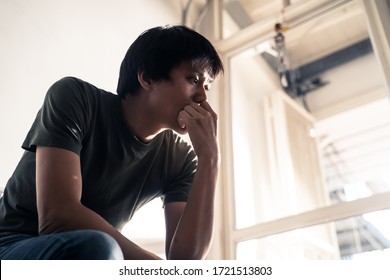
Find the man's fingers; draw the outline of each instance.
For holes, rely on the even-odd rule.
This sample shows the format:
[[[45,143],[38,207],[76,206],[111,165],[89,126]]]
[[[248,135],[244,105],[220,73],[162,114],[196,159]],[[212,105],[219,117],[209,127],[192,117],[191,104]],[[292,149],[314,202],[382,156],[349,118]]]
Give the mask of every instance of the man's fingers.
[[[194,102],[184,107],[182,111],[179,113],[178,118],[178,122],[180,126],[182,129],[187,128],[188,130],[188,126],[189,124],[197,119],[198,119],[199,122],[202,118],[204,120],[208,119],[213,120],[214,127],[216,127],[217,121],[217,115],[213,110],[209,103],[206,101],[204,101],[199,104]]]
[[[188,113],[191,116],[195,116],[200,113],[198,108],[196,108],[200,106],[195,103],[193,103],[193,104],[185,106],[184,111]]]
[[[205,110],[212,115],[212,116],[216,121],[218,117],[217,115],[210,105],[207,101],[204,101],[200,103],[200,107]]]
[[[218,116],[217,115],[214,111],[210,105],[207,101],[204,101],[199,104],[194,102],[189,105],[188,104],[185,108],[189,109],[187,111],[192,115],[196,112],[206,116],[206,115],[210,114],[214,117]]]
[[[204,101],[200,103],[200,107],[204,108],[205,110],[211,113],[215,113],[211,106],[207,101]]]

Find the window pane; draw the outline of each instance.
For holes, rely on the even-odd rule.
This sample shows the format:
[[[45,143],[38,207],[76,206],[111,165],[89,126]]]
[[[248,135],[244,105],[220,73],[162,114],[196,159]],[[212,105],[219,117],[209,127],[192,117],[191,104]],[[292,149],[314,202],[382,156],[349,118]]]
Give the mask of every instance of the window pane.
[[[272,144],[267,137],[272,137],[269,132],[270,130],[269,116],[267,113],[268,106],[267,91],[273,91],[277,90],[278,85],[267,76],[267,66],[263,61],[259,61],[250,54],[242,54],[231,59],[232,116],[233,142],[233,153],[234,177],[237,225],[238,228],[254,224],[260,220],[272,217],[271,213],[263,210],[270,207],[278,199],[273,200],[272,196],[277,194],[272,190],[271,173],[271,164],[270,159],[272,151],[268,149],[268,145]],[[241,75],[248,72],[250,75]]]
[[[388,98],[385,97],[366,104],[320,120],[317,124],[317,129],[320,139],[323,167],[328,189],[332,203],[338,203],[344,201],[349,201],[384,192],[390,190],[390,178],[389,174],[390,166],[390,107]]]
[[[296,230],[263,238],[237,243],[237,260],[249,259],[276,260],[298,260],[307,259],[318,260],[325,259],[362,260],[385,259],[390,260],[390,227],[388,222],[390,219],[390,210],[384,210],[365,214],[347,219]]]

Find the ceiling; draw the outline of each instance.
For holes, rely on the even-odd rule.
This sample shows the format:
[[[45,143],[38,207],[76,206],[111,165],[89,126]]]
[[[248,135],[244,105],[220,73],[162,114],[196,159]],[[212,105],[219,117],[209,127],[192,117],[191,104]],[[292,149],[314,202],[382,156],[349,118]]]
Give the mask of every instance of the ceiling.
[[[266,25],[270,25],[270,30],[274,30],[274,25],[279,22],[283,24],[286,46],[288,51],[291,68],[296,68],[318,60],[336,52],[356,44],[369,38],[365,17],[360,1],[352,0],[242,0],[223,0],[223,6],[224,10],[223,15],[223,25],[224,33],[223,37],[226,38],[247,27],[255,23],[263,22]],[[211,1],[207,0],[188,0],[182,3],[183,9],[183,16],[189,17],[192,12],[193,21],[199,20],[206,9],[210,5]],[[304,11],[309,11],[304,16],[297,16],[296,11]],[[297,14],[302,15],[302,12]]]
[[[286,45],[290,59],[291,67],[295,68],[312,62],[350,46],[351,46],[369,37],[362,8],[358,1],[342,1],[343,5],[332,7],[327,11],[322,13],[320,11],[315,14],[289,24],[284,22],[282,10],[295,9],[312,0],[289,1],[292,5],[283,9],[283,1],[255,0],[227,0],[224,7],[227,13],[237,25],[238,29],[242,29],[253,23],[262,21],[272,23],[272,29],[275,23],[280,22],[285,25],[284,33]]]

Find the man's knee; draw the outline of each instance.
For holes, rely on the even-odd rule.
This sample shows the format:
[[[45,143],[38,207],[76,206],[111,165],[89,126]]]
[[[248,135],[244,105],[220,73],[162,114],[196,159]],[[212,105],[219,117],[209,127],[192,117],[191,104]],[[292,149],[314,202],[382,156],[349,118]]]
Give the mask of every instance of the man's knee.
[[[120,247],[114,238],[107,234],[103,232],[94,230],[83,230],[75,232],[77,237],[75,244],[76,251],[74,251],[74,256],[69,255],[69,258],[82,259],[93,259],[106,260],[123,259],[123,255],[122,251]]]

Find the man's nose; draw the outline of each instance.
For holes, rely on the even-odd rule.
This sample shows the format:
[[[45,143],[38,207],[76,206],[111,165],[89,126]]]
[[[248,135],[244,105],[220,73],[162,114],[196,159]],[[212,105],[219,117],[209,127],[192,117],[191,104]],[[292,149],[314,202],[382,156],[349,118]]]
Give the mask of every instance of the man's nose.
[[[200,103],[207,100],[207,92],[205,88],[205,87],[201,86],[203,87],[199,87],[199,89],[197,91],[196,95],[194,97],[194,102],[199,103]]]

